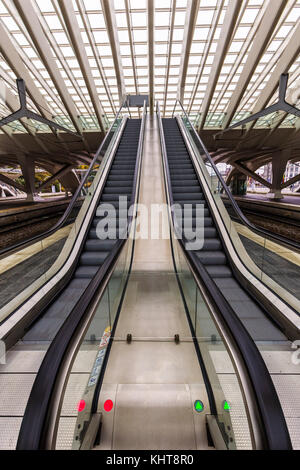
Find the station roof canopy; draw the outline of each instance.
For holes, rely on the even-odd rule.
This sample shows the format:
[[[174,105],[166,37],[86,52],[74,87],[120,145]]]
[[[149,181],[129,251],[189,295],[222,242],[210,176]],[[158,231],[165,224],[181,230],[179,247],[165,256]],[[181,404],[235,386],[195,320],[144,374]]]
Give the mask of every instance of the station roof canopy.
[[[149,95],[151,104],[160,101],[163,114],[170,117],[176,99],[180,99],[199,129],[222,129],[277,101],[279,74],[289,73],[288,101],[296,105],[300,105],[300,0],[77,0],[0,0],[0,118],[19,108],[15,81],[19,77],[24,78],[27,87],[29,107],[71,129],[80,132],[107,128],[125,96],[129,94]],[[254,127],[299,127],[299,118],[282,113],[277,113],[257,120]],[[27,129],[21,121],[10,124],[15,133],[27,133],[32,126],[35,132],[46,132],[51,130],[36,122],[28,123]],[[132,114],[137,116],[140,110],[136,109]]]

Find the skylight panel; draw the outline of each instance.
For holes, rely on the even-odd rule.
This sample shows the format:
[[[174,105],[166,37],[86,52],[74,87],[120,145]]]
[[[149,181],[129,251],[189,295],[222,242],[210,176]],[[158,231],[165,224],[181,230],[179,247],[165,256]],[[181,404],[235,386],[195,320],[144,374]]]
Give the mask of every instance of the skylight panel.
[[[87,15],[91,26],[93,28],[97,28],[97,29],[101,28],[105,28],[105,22],[104,17],[102,13],[97,13],[99,14],[89,14]]]
[[[119,42],[122,43],[129,43],[129,35],[127,30],[119,30],[118,32]]]
[[[198,14],[197,21],[196,25],[209,25],[212,23],[214,12],[214,10],[204,10],[200,8]]]
[[[148,47],[145,43],[145,45],[140,45],[136,44],[134,47],[135,55],[147,55],[148,53]]]
[[[123,0],[114,0],[114,4],[115,10],[124,10],[125,8],[125,1]]]
[[[169,29],[156,29],[155,32],[155,41],[158,42],[168,42],[169,38]],[[173,38],[174,40],[174,36],[173,34]]]
[[[133,36],[134,42],[147,42],[148,38],[148,35],[147,30],[138,30],[134,29],[133,32]]]
[[[184,30],[183,28],[177,29],[178,28],[174,29],[173,34],[173,40],[176,41],[181,41],[183,38]]]
[[[66,34],[63,32],[54,32],[53,35],[57,43],[61,45],[64,44],[66,44],[65,45],[69,43]]]
[[[51,1],[52,0],[36,0],[36,2],[39,8],[42,13],[50,13],[55,12],[55,10]]]
[[[155,26],[168,26],[170,22],[170,13],[168,12],[156,11],[155,14]]]
[[[5,16],[1,17],[1,21],[2,21],[9,31],[18,31],[19,29],[15,21],[10,17],[3,17]]]
[[[131,9],[145,9],[147,8],[147,4],[146,0],[130,0],[130,5]]]
[[[246,8],[245,12],[240,22],[242,24],[247,24],[254,23],[258,14],[260,10],[259,9],[251,8]]]
[[[59,30],[63,29],[61,24],[57,16],[47,15],[44,16],[44,17],[50,29],[55,30]],[[60,33],[63,34],[65,33]]]
[[[174,24],[177,26],[184,26],[185,23],[186,13],[181,11],[177,11],[175,14]]]
[[[132,22],[133,27],[146,27],[147,25],[147,15],[143,12],[139,13],[133,13],[131,14]]]
[[[209,28],[202,28],[196,27],[194,33],[194,40],[206,40],[208,37],[209,32]]]
[[[89,11],[102,10],[101,5],[101,1],[99,0],[83,0],[83,1],[86,11]]]

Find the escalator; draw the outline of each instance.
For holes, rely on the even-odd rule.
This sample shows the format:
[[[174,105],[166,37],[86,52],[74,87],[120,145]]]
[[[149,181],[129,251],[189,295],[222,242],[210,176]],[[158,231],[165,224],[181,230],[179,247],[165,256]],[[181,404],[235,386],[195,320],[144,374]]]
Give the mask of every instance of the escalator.
[[[54,339],[40,367],[29,397],[18,440],[17,449],[93,449],[97,450],[144,449],[291,449],[291,444],[281,407],[269,373],[253,340],[198,258],[197,266],[177,239],[167,210],[160,221],[168,222],[171,239],[140,237],[136,239],[135,232],[139,223],[136,216],[138,202],[149,209],[152,204],[170,202],[171,187],[168,183],[167,162],[164,146],[160,147],[159,136],[163,144],[161,120],[149,117],[145,134],[145,148],[135,198],[134,221],[131,225],[130,235],[111,261],[109,272],[104,275],[102,266]],[[211,256],[215,272],[222,271],[221,281],[235,280],[229,263],[221,257],[223,242],[202,191],[197,186],[192,164],[172,164],[169,172],[176,176],[173,188],[184,188],[180,175],[186,170],[183,181],[191,183],[191,192],[175,190],[177,202],[205,203],[205,231],[207,238],[206,252],[217,254]],[[108,192],[104,202],[114,202],[113,193]],[[184,147],[176,135],[176,148],[183,152]],[[163,167],[160,155],[161,151],[163,155]]]
[[[90,188],[86,198],[92,202],[97,190],[99,193],[98,199],[93,202],[93,209],[89,206],[83,208],[86,218],[76,221],[84,234],[79,244],[72,231],[69,238],[76,250],[75,261],[69,267],[68,281],[47,302],[46,308],[42,309],[26,320],[27,325],[19,331],[27,330],[24,335],[17,337],[17,328],[11,330],[9,344],[14,340],[14,344],[7,352],[7,358],[6,365],[0,365],[1,401],[0,433],[1,437],[0,445],[1,449],[10,449],[15,447],[20,427],[30,393],[37,374],[46,354],[54,340],[69,320],[74,309],[85,293],[91,290],[97,273],[101,272],[102,276],[109,270],[116,254],[120,250],[128,235],[127,231],[130,224],[128,209],[135,197],[137,176],[139,164],[138,156],[141,139],[141,119],[126,119],[122,121],[122,127],[120,136],[116,143],[114,152],[109,156],[107,172],[102,184],[102,188]],[[2,327],[14,320],[14,313]],[[43,287],[36,295],[43,295]],[[55,280],[55,275],[52,280],[52,287]],[[7,434],[4,429],[10,429]],[[31,301],[32,307],[36,306]],[[85,222],[80,225],[81,220]]]
[[[209,184],[204,188],[205,181],[211,182],[211,175],[207,175],[205,180],[205,166],[196,165],[197,158],[207,160],[207,152],[203,147],[199,152],[200,158],[195,156],[196,152],[194,144],[199,138],[185,114],[182,118],[162,119],[163,145],[165,149],[165,169],[172,210],[174,226],[180,229],[183,234],[181,245],[199,277],[208,285],[213,296],[229,306],[232,332],[240,330],[253,340],[266,365],[266,372],[273,383],[277,393],[294,448],[299,448],[299,440],[296,428],[298,421],[298,401],[294,391],[298,380],[297,367],[291,364],[290,358],[293,340],[297,339],[299,334],[297,313],[287,306],[276,294],[277,285],[271,281],[273,290],[267,289],[265,284],[258,282],[265,279],[263,275],[259,279],[252,277],[247,270],[247,263],[252,264],[245,250],[241,249],[242,257],[239,261],[243,274],[239,270],[233,260],[237,258],[231,240],[236,238],[232,225],[222,226],[223,207],[219,201],[214,205],[216,198],[212,190],[208,190]],[[189,230],[185,233],[185,226],[197,237],[197,230],[202,227],[199,232],[201,240],[200,249],[186,249],[191,240]],[[209,170],[215,175],[214,171],[208,162]],[[231,232],[223,228],[230,226]],[[279,286],[277,292],[282,292]]]
[[[261,342],[270,340],[284,342],[288,339],[268,317],[265,311],[247,293],[236,279],[223,245],[221,236],[205,197],[181,133],[176,119],[163,119],[163,124],[172,188],[173,202],[181,207],[183,212],[185,203],[193,206],[188,209],[187,218],[191,218],[190,225],[195,231],[196,225],[196,205],[204,206],[204,240],[203,247],[194,253],[198,262],[203,265],[222,293],[255,341]]]

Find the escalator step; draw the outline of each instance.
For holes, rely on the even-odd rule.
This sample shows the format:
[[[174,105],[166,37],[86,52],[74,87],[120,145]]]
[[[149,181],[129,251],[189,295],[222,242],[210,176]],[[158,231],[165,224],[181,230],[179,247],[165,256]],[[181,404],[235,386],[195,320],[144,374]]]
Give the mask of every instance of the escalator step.
[[[132,190],[132,186],[126,186],[116,187],[118,186],[112,187],[107,187],[107,184],[102,194],[109,194],[114,195],[119,194],[117,195],[125,194],[130,195]]]
[[[232,277],[232,272],[230,268],[228,266],[224,265],[216,265],[214,266],[206,266],[206,268],[208,272],[213,279],[229,278]]]
[[[177,192],[173,192],[173,200],[177,202],[177,201],[184,202],[184,201],[193,199],[194,200],[204,201],[203,197],[203,193],[199,191],[200,192],[191,192],[185,193]]]
[[[122,236],[123,237],[126,232],[126,225],[116,229],[114,228],[110,228],[105,230],[105,236],[104,241],[108,240],[113,241],[119,240],[118,239]],[[89,230],[89,239],[98,240],[100,240],[99,235],[99,229],[98,232],[96,227]]]
[[[83,253],[80,258],[79,264],[82,266],[101,266],[108,255],[108,251],[102,252],[94,251],[96,252],[83,252]]]
[[[126,227],[126,225],[128,222],[127,216],[125,213],[124,217],[121,213],[121,217],[118,217],[117,213],[115,216],[109,217],[106,215],[102,217],[100,216],[94,217],[93,221],[92,222],[92,227],[97,227],[97,226],[100,221],[105,219],[105,222],[113,227],[115,226],[118,227]]]
[[[85,250],[88,251],[94,251],[92,252],[100,251],[104,251],[104,252],[112,250],[116,242],[115,240],[108,240],[110,239],[105,240],[101,240],[97,238],[98,239],[90,239],[86,241],[85,246]]]
[[[206,265],[225,265],[227,262],[226,256],[223,251],[200,251],[196,253],[196,255],[202,264]]]
[[[98,270],[100,266],[80,266],[80,267],[76,269],[74,276],[76,278],[87,279],[91,279],[94,277]]]

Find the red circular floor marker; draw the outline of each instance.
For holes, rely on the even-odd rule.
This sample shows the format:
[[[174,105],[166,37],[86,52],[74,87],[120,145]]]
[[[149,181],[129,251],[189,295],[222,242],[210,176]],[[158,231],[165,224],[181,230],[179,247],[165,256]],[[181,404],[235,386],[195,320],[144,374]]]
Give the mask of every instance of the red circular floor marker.
[[[110,412],[113,408],[113,404],[112,400],[106,400],[104,404],[104,409],[106,412]]]
[[[82,412],[85,408],[86,404],[84,400],[80,400],[77,405],[78,412]]]

